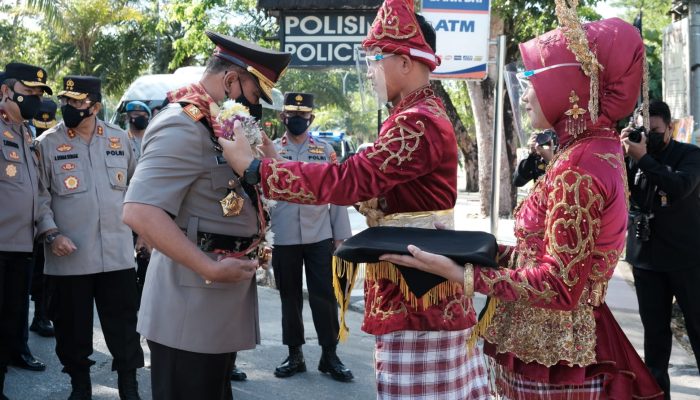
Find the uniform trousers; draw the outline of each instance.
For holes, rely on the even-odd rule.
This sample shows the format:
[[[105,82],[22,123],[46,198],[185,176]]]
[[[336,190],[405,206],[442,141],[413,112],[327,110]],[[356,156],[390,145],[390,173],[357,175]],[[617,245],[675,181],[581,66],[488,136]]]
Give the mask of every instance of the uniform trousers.
[[[230,379],[233,364],[232,359],[232,353],[212,354],[196,353],[169,347],[150,340],[147,340],[148,345],[151,351],[151,383],[153,400],[188,400],[192,399],[207,400],[229,400],[233,399]]]
[[[670,271],[647,270],[633,267],[633,272],[639,307],[639,311],[644,329],[644,345],[645,363],[650,371],[666,394],[666,398],[670,398],[670,382],[668,370],[672,346],[672,332],[670,328],[672,313],[672,300],[674,296],[683,313],[687,331],[695,356],[697,366],[700,371],[700,268],[692,268]]]
[[[137,314],[135,269],[123,270],[85,275],[63,276],[47,275],[49,288],[49,315],[54,324],[56,340],[56,353],[64,367],[63,371],[69,373],[89,370],[94,363],[89,357],[93,351],[93,311],[96,306],[106,344],[113,358],[112,370],[132,370],[144,366],[144,355],[140,343],[140,335],[136,332]]]
[[[339,328],[337,304],[332,285],[332,269],[333,239],[328,239],[313,244],[291,245],[275,245],[273,249],[272,262],[276,284],[280,294],[282,306],[282,321],[283,343],[289,346],[301,345],[305,343],[302,311],[303,307],[302,272],[305,265],[306,279],[312,315],[320,346],[332,346],[336,344]]]
[[[28,299],[28,275],[27,271],[31,266],[32,252],[0,252],[0,373],[5,372],[10,362],[11,353],[16,345],[21,339],[21,328],[24,302]]]

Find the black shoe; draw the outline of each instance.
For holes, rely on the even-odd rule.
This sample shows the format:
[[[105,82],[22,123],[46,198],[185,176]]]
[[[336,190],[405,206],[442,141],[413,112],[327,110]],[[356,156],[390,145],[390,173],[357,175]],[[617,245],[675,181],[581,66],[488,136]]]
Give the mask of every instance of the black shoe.
[[[317,369],[323,373],[329,373],[334,380],[345,382],[351,382],[354,378],[352,372],[347,368],[343,364],[334,351],[333,352],[323,353]]]
[[[68,400],[92,400],[92,395],[91,380],[89,370],[88,371],[76,372],[70,373],[72,390]]]
[[[234,365],[231,375],[230,380],[233,381],[244,381],[248,378],[247,377],[246,373],[241,370]]]
[[[34,317],[32,322],[29,328],[30,331],[34,332],[43,337],[54,337],[55,333],[54,328],[51,323],[48,319]]]
[[[138,384],[136,374],[136,369],[132,370],[128,370],[118,371],[118,386],[119,398],[122,400],[141,400],[138,391]]]
[[[293,376],[297,373],[306,372],[306,367],[304,358],[301,350],[301,346],[290,346],[290,350],[289,355],[282,364],[277,367],[274,372],[274,375],[279,378],[284,378]]]
[[[46,369],[46,365],[42,362],[38,360],[30,353],[20,354],[14,357],[13,356],[12,365],[20,368],[32,371],[43,371]]]

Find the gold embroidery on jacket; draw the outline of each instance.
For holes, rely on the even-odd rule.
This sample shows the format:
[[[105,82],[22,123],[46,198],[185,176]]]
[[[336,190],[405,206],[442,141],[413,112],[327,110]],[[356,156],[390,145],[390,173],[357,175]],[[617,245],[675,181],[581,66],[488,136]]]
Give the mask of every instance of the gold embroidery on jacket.
[[[421,137],[425,135],[425,127],[423,122],[419,120],[415,122],[417,129],[415,130],[404,122],[408,117],[402,114],[395,119],[395,125],[387,130],[385,134],[381,135],[374,147],[374,151],[366,155],[370,159],[382,153],[387,153],[386,157],[379,168],[382,172],[386,172],[386,169],[390,162],[396,159],[396,166],[400,166],[403,162],[412,160],[412,154],[416,151],[419,146]],[[396,143],[400,144],[398,150],[394,151],[390,148]]]
[[[494,287],[497,283],[504,282],[510,285],[513,290],[518,294],[518,301],[525,301],[529,302],[542,301],[546,303],[551,303],[552,298],[557,297],[557,292],[552,289],[548,282],[543,282],[543,290],[539,290],[531,285],[525,276],[522,276],[520,271],[515,271],[519,279],[513,279],[510,274],[511,270],[503,270],[501,271],[491,271],[494,275],[493,279],[489,277],[489,271],[481,271],[481,278],[489,287],[488,292],[490,294],[494,292]],[[534,300],[528,300],[530,295],[534,296]]]
[[[575,285],[579,279],[578,275],[572,275],[575,265],[582,264],[589,257],[600,228],[600,219],[593,217],[593,210],[602,211],[604,204],[603,196],[592,191],[593,181],[591,177],[572,170],[565,170],[553,178],[551,191],[549,195],[546,229],[547,246],[546,251],[554,260],[556,265],[552,272],[561,278],[566,285],[570,287]]]
[[[316,196],[301,187],[298,191],[294,192],[289,188],[283,189],[279,187],[282,185],[287,185],[291,187],[294,181],[300,179],[300,177],[293,174],[291,170],[279,166],[279,162],[277,160],[273,160],[269,165],[272,172],[267,178],[267,183],[273,198],[284,200],[299,200],[304,203],[312,203],[316,201]]]

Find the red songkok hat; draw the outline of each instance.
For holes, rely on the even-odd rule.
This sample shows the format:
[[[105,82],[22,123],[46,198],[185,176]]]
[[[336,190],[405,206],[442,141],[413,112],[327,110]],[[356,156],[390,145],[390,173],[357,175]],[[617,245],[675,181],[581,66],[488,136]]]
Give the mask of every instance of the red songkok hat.
[[[378,47],[384,52],[407,55],[414,59],[427,65],[432,72],[442,62],[427,42],[422,33],[414,12],[413,0],[385,0],[379,10],[368,35],[362,43],[363,48]]]

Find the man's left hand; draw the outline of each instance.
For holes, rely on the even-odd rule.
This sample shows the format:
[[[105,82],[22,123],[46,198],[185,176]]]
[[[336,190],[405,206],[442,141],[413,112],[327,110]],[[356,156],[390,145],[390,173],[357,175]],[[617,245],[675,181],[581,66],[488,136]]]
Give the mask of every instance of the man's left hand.
[[[234,125],[235,140],[229,140],[220,137],[218,140],[223,149],[223,155],[230,166],[238,176],[242,176],[245,171],[254,159],[250,144],[245,135],[240,122],[236,121]]]

